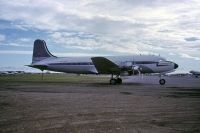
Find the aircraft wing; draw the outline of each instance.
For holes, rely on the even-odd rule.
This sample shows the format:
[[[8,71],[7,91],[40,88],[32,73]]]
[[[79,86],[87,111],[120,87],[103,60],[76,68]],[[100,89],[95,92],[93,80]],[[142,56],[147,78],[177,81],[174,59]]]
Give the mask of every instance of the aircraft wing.
[[[120,74],[120,67],[116,64],[108,59],[104,57],[93,57],[91,58],[93,63],[96,68],[96,70],[97,70],[99,74]]]

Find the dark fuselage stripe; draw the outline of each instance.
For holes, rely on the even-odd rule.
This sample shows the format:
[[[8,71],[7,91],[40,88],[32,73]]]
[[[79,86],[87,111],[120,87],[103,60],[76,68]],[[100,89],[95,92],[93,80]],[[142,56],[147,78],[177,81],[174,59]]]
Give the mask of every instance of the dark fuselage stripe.
[[[69,63],[52,63],[48,65],[95,65],[91,62],[73,62]],[[159,67],[160,66],[169,66],[167,65],[159,65],[158,62],[135,62],[135,65],[141,65],[150,64],[154,64]]]
[[[91,62],[78,62],[76,63],[52,63],[48,65],[93,65],[93,63]]]

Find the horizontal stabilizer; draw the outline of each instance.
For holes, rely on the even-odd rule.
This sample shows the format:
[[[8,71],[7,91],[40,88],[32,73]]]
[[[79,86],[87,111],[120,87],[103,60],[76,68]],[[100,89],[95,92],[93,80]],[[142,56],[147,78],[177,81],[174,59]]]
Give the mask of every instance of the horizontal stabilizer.
[[[113,62],[104,57],[93,57],[91,58],[93,63],[99,74],[120,74],[120,69],[118,65],[117,65]]]
[[[25,65],[33,68],[41,69],[40,70],[42,71],[47,69],[47,66],[45,65]]]

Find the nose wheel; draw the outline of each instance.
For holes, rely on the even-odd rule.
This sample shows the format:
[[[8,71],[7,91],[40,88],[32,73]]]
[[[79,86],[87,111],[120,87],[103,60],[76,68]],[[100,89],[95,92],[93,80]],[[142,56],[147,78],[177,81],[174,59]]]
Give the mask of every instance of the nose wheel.
[[[166,83],[165,79],[160,79],[159,81],[160,85],[164,85]]]

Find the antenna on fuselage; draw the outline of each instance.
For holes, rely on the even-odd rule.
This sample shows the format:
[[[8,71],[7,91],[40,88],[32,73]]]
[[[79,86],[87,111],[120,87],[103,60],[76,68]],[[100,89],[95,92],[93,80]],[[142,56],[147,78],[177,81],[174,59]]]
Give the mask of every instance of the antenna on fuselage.
[[[43,73],[43,69],[42,72],[42,82],[43,80],[43,75],[44,77]]]
[[[42,72],[42,82],[44,78],[44,72],[43,74],[44,69],[40,69]]]

